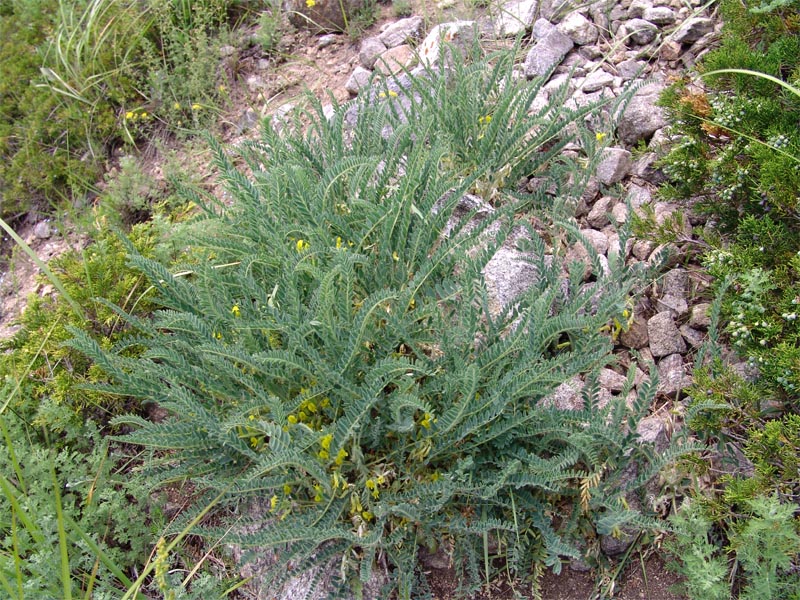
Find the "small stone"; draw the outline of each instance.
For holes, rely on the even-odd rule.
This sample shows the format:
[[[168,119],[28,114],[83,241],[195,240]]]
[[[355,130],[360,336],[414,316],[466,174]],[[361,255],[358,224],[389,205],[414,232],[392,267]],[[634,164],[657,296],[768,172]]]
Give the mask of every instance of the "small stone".
[[[602,232],[595,229],[582,229],[580,233],[599,255],[605,255],[609,247],[609,241],[606,235]]]
[[[566,16],[556,27],[560,32],[568,37],[578,46],[592,44],[597,40],[598,34],[597,28],[584,15],[579,12],[575,11]]]
[[[669,311],[676,319],[688,314],[688,305],[685,298],[676,296],[669,294],[665,294],[655,302],[659,313],[660,312]]]
[[[629,186],[626,201],[629,202],[634,209],[650,204],[652,200],[652,194],[648,188],[632,183]]]
[[[47,239],[51,237],[52,233],[52,229],[48,221],[41,221],[35,225],[33,231],[35,237],[39,239]]]
[[[387,47],[378,37],[369,37],[362,40],[359,49],[359,61],[364,69],[373,69],[376,61],[387,49]]]
[[[544,408],[554,408],[565,411],[570,410],[580,410],[584,408],[581,393],[585,385],[579,377],[576,376],[571,379],[561,384],[550,394],[541,399],[536,406]]]
[[[623,346],[633,349],[642,349],[648,346],[649,342],[649,337],[647,323],[643,317],[635,316],[633,321],[627,330],[623,330],[620,334],[619,341]]]
[[[651,184],[658,185],[666,181],[666,177],[661,169],[655,166],[658,159],[657,153],[651,152],[647,152],[634,162],[632,169],[632,174],[641,179]]]
[[[628,10],[627,14],[629,18],[642,18],[644,11],[652,8],[653,4],[648,0],[631,0]]]
[[[676,21],[676,17],[672,9],[663,6],[661,7],[654,7],[648,8],[643,11],[642,18],[647,21],[660,26],[670,25]]]
[[[602,70],[598,70],[588,74],[581,87],[584,92],[589,93],[597,91],[604,87],[607,87],[612,85],[614,81],[614,77],[610,74]]]
[[[524,65],[524,70],[526,77],[531,78],[544,75],[561,62],[566,55],[574,46],[572,40],[554,28],[542,38],[532,47],[527,56]]]
[[[656,452],[660,453],[668,448],[670,436],[670,432],[673,426],[673,419],[669,413],[658,412],[644,418],[637,424],[636,431],[639,436],[639,442],[644,443],[653,444]]]
[[[546,19],[540,18],[535,21],[532,27],[531,35],[533,40],[539,40],[543,39],[546,35],[556,28],[556,26]]]
[[[619,392],[623,389],[627,382],[627,377],[607,368],[603,368],[598,375],[598,384],[602,387],[613,392]]]
[[[684,339],[691,347],[696,348],[702,345],[705,341],[707,336],[701,331],[686,324],[679,328],[679,330]]]
[[[595,202],[586,218],[587,223],[594,228],[601,229],[610,222],[609,215],[616,199],[610,196],[604,196]]]
[[[642,261],[646,261],[652,252],[656,245],[654,242],[647,240],[637,240],[633,245],[632,252],[633,256]]]
[[[663,358],[658,364],[659,382],[658,387],[658,391],[669,396],[676,394],[689,384],[689,379],[685,372],[683,357],[679,353],[674,353]]]
[[[410,45],[405,44],[388,49],[378,57],[375,63],[375,70],[385,75],[394,75],[400,73],[405,69],[409,67],[415,58],[414,52]]]
[[[499,13],[494,17],[493,24],[495,35],[498,37],[514,37],[530,28],[533,24],[538,6],[538,0],[521,0],[506,3],[499,9]]]
[[[677,268],[671,270],[664,274],[662,284],[662,293],[666,295],[670,295],[686,299],[688,288],[688,281],[689,283],[688,272],[683,268]]]
[[[676,353],[682,353],[686,351],[686,345],[676,326],[674,319],[671,312],[667,311],[656,314],[647,321],[647,329],[650,342],[649,346],[653,356],[657,358]]]
[[[623,61],[616,65],[618,71],[623,80],[627,81],[635,78],[641,75],[648,64],[644,61],[632,59],[628,59]]]
[[[237,132],[239,135],[253,128],[259,121],[259,114],[253,109],[248,107],[242,114],[237,123]]]
[[[684,52],[680,43],[673,40],[667,40],[661,47],[659,51],[660,56],[663,60],[670,61],[678,60]]]
[[[320,36],[317,41],[317,46],[319,49],[323,49],[332,45],[336,43],[339,39],[339,35],[331,33]]]
[[[643,19],[634,18],[626,22],[625,25],[626,30],[629,37],[633,42],[639,45],[643,45],[648,44],[654,40],[658,32],[658,27],[652,23]]]
[[[345,84],[345,89],[351,94],[356,95],[363,88],[369,85],[372,76],[372,72],[365,68],[359,65],[354,70]]]
[[[388,48],[399,46],[419,37],[423,24],[423,18],[419,16],[412,16],[412,17],[401,19],[387,26],[384,30],[378,37],[381,42]]]
[[[236,47],[229,45],[223,45],[219,47],[219,53],[221,58],[227,58],[233,56],[237,51]]]
[[[701,17],[695,17],[686,20],[671,36],[673,40],[679,43],[690,43],[698,40],[713,30],[714,24],[713,19]]]
[[[711,324],[710,310],[711,306],[709,303],[700,303],[692,306],[690,317],[688,323],[691,327],[708,328]]]
[[[418,48],[419,59],[422,65],[429,67],[436,65],[442,57],[448,61],[450,48],[454,46],[458,51],[463,52],[472,42],[476,36],[477,25],[476,21],[453,21],[435,26],[429,33]],[[443,47],[442,42],[449,46]]]
[[[623,148],[610,147],[603,150],[601,160],[597,167],[596,175],[599,182],[604,185],[608,186],[618,182],[628,175],[631,165],[631,153]]]
[[[633,146],[643,139],[647,140],[657,130],[665,126],[667,122],[663,109],[657,105],[660,95],[664,88],[659,84],[651,84],[640,89],[628,104],[623,113],[619,118],[617,131],[621,139],[626,145]]]
[[[613,221],[616,225],[621,225],[627,222],[628,218],[628,208],[625,204],[619,203],[612,208],[611,214]]]

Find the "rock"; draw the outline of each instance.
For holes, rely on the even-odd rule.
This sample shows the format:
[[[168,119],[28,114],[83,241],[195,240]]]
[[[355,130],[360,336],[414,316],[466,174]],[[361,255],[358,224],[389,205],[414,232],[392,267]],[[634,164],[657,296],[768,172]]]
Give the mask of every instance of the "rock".
[[[52,229],[48,221],[41,221],[35,225],[33,231],[34,236],[39,239],[47,239],[51,237],[52,233]]]
[[[581,85],[581,88],[584,92],[589,93],[597,91],[604,87],[608,87],[612,85],[614,81],[614,77],[610,74],[602,70],[596,70],[596,71],[589,73]]]
[[[422,65],[429,67],[436,65],[443,56],[448,61],[450,49],[447,47],[453,47],[463,53],[474,39],[477,31],[477,23],[473,21],[453,21],[435,26],[429,33],[418,48],[419,59]]]
[[[647,328],[649,339],[649,346],[653,357],[657,358],[676,353],[681,353],[686,351],[686,345],[676,326],[674,319],[670,311],[655,314],[647,322]]]
[[[625,28],[630,40],[639,45],[643,45],[648,44],[654,40],[659,30],[657,26],[643,19],[635,18],[625,22]]]
[[[595,229],[581,229],[580,233],[599,255],[605,255],[609,248],[609,241],[607,236],[602,231],[598,231]]]
[[[623,389],[627,382],[627,377],[616,372],[611,369],[603,368],[598,375],[598,384],[602,387],[613,392],[619,392]]]
[[[358,93],[360,90],[369,85],[373,73],[361,66],[356,66],[345,85],[345,89],[350,93],[354,95]]]
[[[629,19],[638,18],[642,18],[644,11],[652,8],[653,4],[650,0],[631,0],[628,9],[627,15]]]
[[[364,69],[373,69],[375,63],[379,56],[387,50],[387,46],[377,37],[370,37],[362,39],[359,49],[359,61]]]
[[[646,261],[652,252],[656,245],[655,243],[649,240],[637,240],[633,245],[632,252],[633,256],[642,261]]]
[[[634,79],[643,73],[647,65],[648,64],[644,61],[632,59],[628,59],[620,62],[616,66],[621,78],[626,81]]]
[[[609,218],[609,214],[613,206],[616,202],[616,199],[610,196],[604,196],[595,202],[586,218],[587,223],[591,226],[597,229],[601,229],[610,222]]]
[[[331,33],[322,36],[318,39],[316,44],[318,49],[323,49],[332,45],[336,43],[339,38],[338,34]]]
[[[628,175],[631,165],[631,153],[623,148],[610,147],[603,150],[601,159],[597,167],[596,176],[600,183],[607,186],[618,182]]]
[[[375,63],[375,70],[384,75],[394,75],[400,73],[411,65],[416,58],[416,56],[410,45],[406,44],[390,48],[380,55]]]
[[[348,24],[356,11],[364,7],[364,0],[315,0],[312,4],[304,0],[284,0],[284,8],[291,24],[300,29],[305,29],[317,33],[345,32]]]
[[[676,16],[671,8],[664,6],[654,7],[646,8],[641,16],[645,20],[656,25],[662,26],[669,25],[675,22]]]
[[[690,317],[688,323],[691,327],[708,328],[711,324],[710,310],[711,306],[710,303],[700,303],[692,306]]]
[[[670,294],[666,294],[657,300],[656,301],[656,305],[658,312],[670,311],[674,318],[680,318],[688,314],[688,305],[684,297],[677,297]]]
[[[600,535],[600,544],[602,552],[607,556],[612,557],[618,556],[626,552],[636,538],[636,533],[627,529],[623,529],[617,537],[609,535]]]
[[[666,395],[671,396],[676,394],[689,384],[689,379],[685,372],[683,358],[681,354],[675,353],[664,357],[658,364],[659,381],[658,386],[658,391]]]
[[[598,34],[597,28],[584,15],[579,12],[575,11],[566,16],[557,26],[558,31],[570,38],[574,44],[580,46],[592,44],[597,40]]]
[[[419,16],[412,16],[412,17],[401,19],[387,26],[384,30],[378,37],[381,42],[388,48],[399,46],[419,37],[423,26],[423,18]]]
[[[537,41],[542,39],[556,27],[551,22],[544,18],[540,18],[535,21],[532,27],[531,33],[532,39],[537,40]]]
[[[679,328],[679,330],[684,339],[691,347],[696,348],[702,345],[706,339],[706,334],[699,330],[692,327],[686,324]]]
[[[701,17],[694,17],[688,19],[672,34],[671,38],[675,41],[681,44],[695,42],[707,34],[713,31],[714,25],[713,19]]]
[[[512,303],[540,279],[537,267],[530,260],[530,254],[521,251],[507,246],[502,246],[487,263],[483,271],[484,276],[491,301],[490,307],[495,314]]]
[[[673,421],[672,416],[668,413],[658,412],[644,418],[637,424],[636,431],[639,436],[640,442],[645,443],[653,444],[656,453],[664,452],[669,446],[670,433],[673,427]]]
[[[538,0],[517,0],[519,1],[508,2],[501,6],[498,14],[494,16],[493,22],[494,32],[497,37],[514,37],[530,28],[533,24],[538,6]]]
[[[647,152],[635,161],[631,171],[633,175],[645,181],[654,185],[659,185],[667,180],[662,170],[654,165],[658,160],[657,154],[653,152]]]
[[[637,315],[627,330],[623,330],[619,336],[619,342],[625,347],[633,349],[641,349],[646,347],[649,343],[648,329],[646,320]]]
[[[626,198],[626,202],[630,203],[634,209],[640,208],[651,203],[652,199],[652,194],[648,188],[631,183],[628,188],[628,193]]]
[[[662,282],[662,294],[675,296],[685,299],[688,291],[688,272],[682,268],[677,268],[671,270],[664,274]]]
[[[584,408],[581,393],[585,385],[579,377],[577,376],[561,384],[550,394],[541,399],[537,405],[543,408],[555,408],[559,410],[570,411],[582,410]]]
[[[242,114],[239,119],[236,126],[237,134],[239,135],[253,128],[259,121],[259,114],[252,108],[248,107]]]
[[[621,225],[627,222],[628,218],[628,208],[625,204],[619,203],[614,205],[611,212],[612,220],[616,225]]]
[[[652,84],[644,87],[632,98],[625,109],[624,113],[620,116],[617,131],[620,138],[626,145],[633,146],[643,139],[645,140],[654,134],[654,132],[667,124],[663,109],[656,105],[660,94],[663,90],[663,86],[658,84]]]
[[[666,40],[659,49],[659,55],[661,59],[668,61],[674,61],[679,59],[683,53],[682,45],[674,40]]]
[[[560,63],[566,55],[574,46],[572,40],[556,29],[553,29],[537,42],[536,42],[527,55],[524,65],[524,73],[529,79],[538,76],[543,76]]]
[[[236,54],[237,50],[235,46],[229,45],[223,45],[219,47],[219,54],[221,58],[227,58],[232,56]]]

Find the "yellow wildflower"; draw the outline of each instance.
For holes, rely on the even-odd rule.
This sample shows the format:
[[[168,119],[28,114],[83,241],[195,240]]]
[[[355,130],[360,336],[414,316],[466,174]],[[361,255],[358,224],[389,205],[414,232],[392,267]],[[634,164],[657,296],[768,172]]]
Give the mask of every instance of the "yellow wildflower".
[[[348,455],[347,451],[343,449],[340,449],[337,454],[337,455],[335,459],[335,464],[339,466],[341,466]]]
[[[294,415],[290,415],[287,417],[287,421],[291,424],[295,424],[298,422],[298,418]]]
[[[320,450],[318,453],[318,457],[323,460],[325,460],[329,459],[329,452],[326,450]]]
[[[125,119],[128,120],[134,120],[136,116],[136,114],[135,113],[131,111],[127,111],[125,114]]]
[[[491,115],[487,115],[479,118],[479,123],[484,125],[488,125],[491,121],[492,119]]]
[[[362,518],[366,521],[370,521],[374,518],[374,514],[369,511],[363,511],[361,514]]]
[[[398,262],[399,260],[399,256],[397,251],[395,251],[392,253],[392,257],[395,262]]]
[[[202,105],[198,103],[194,103],[190,106],[193,111],[197,111],[201,109],[202,107]]]
[[[273,512],[276,508],[278,503],[278,499],[277,495],[273,495],[270,500],[270,506]]]
[[[307,8],[313,8],[316,4],[315,0],[306,0],[305,5],[306,3]]]
[[[240,309],[237,303],[231,309],[231,312],[235,318],[240,316]]]
[[[149,115],[148,114],[146,111],[144,111],[138,116],[142,119],[147,119]]]
[[[284,495],[289,495],[291,492],[292,491],[290,486],[288,484],[284,484],[283,487],[283,491]]]
[[[258,446],[259,442],[258,438],[254,437],[251,437],[250,439],[250,443],[253,448],[255,448]]]
[[[175,102],[173,105],[173,106],[175,110],[179,110],[181,109],[181,105],[179,102]]]
[[[307,249],[308,249],[309,245],[310,244],[302,239],[298,239],[296,243],[296,248],[298,252],[302,252]]]
[[[248,419],[251,421],[255,420],[256,416],[252,414],[250,415],[249,415]]]
[[[600,142],[605,138],[607,134],[603,132],[597,132],[596,135],[596,139],[599,143]]]
[[[432,416],[431,414],[426,412],[424,415],[423,419],[420,421],[420,425],[426,429],[430,429],[431,422]]]
[[[219,92],[225,92],[226,90],[226,89],[225,85],[220,84],[218,87]]]
[[[320,443],[321,447],[325,450],[329,450],[333,438],[333,434],[328,434],[321,439]]]
[[[341,249],[342,245],[342,238],[338,236],[337,235],[336,242],[336,249]]]
[[[322,490],[322,486],[316,483],[313,487],[316,493],[314,499],[315,502],[321,502],[323,499]]]

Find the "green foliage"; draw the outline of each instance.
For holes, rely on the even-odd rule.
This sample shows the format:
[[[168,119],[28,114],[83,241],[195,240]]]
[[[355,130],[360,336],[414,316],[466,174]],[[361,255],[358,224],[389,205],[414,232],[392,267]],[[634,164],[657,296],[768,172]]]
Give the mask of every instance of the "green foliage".
[[[392,6],[392,11],[395,16],[399,18],[409,17],[413,15],[413,6],[409,0],[392,0],[391,4]]]
[[[88,389],[156,403],[172,415],[157,424],[132,415],[113,421],[132,429],[122,440],[169,452],[148,464],[156,482],[188,477],[233,507],[266,499],[269,528],[201,528],[198,532],[254,548],[278,550],[271,574],[274,584],[311,566],[339,556],[339,586],[366,583],[380,556],[392,567],[391,585],[403,599],[425,588],[425,575],[415,563],[419,547],[452,542],[455,562],[469,588],[491,574],[483,553],[489,532],[499,541],[511,572],[526,575],[532,563],[560,568],[562,556],[576,556],[575,539],[652,526],[651,521],[628,508],[624,495],[635,492],[681,450],[674,448],[658,456],[637,441],[636,423],[649,409],[656,383],[643,384],[631,411],[621,396],[600,408],[590,382],[580,410],[564,411],[548,406],[544,398],[572,376],[594,372],[612,359],[607,325],[622,314],[637,274],[612,261],[612,273],[585,286],[582,266],[565,272],[562,258],[546,254],[543,236],[515,213],[545,203],[543,195],[521,195],[514,187],[522,174],[580,181],[557,157],[573,126],[583,143],[596,137],[581,130],[590,108],[574,111],[555,105],[528,115],[532,95],[516,82],[509,57],[411,80],[412,93],[392,88],[343,108],[329,121],[317,107],[306,133],[277,134],[270,128],[240,152],[249,177],[235,167],[227,151],[214,144],[217,167],[234,201],[231,206],[208,205],[193,253],[205,259],[179,269],[180,277],[134,250],[131,260],[157,291],[158,310],[147,320],[117,309],[133,332],[109,348],[77,328],[69,347],[84,353],[113,380]],[[481,274],[491,256],[515,231],[539,277],[508,307],[496,307]],[[492,217],[479,221],[456,216],[469,189],[483,190],[498,206]],[[635,460],[639,477],[626,481],[621,474]],[[347,114],[359,116],[353,132],[343,125]],[[400,94],[414,93],[418,101],[405,104]],[[549,233],[574,238],[570,227]]]
[[[733,575],[737,578],[738,597],[742,600],[770,600],[776,598],[797,599],[800,595],[800,576],[789,568],[800,556],[800,538],[797,521],[794,516],[795,507],[790,503],[781,503],[776,496],[759,496],[747,502],[742,515],[724,523],[724,533],[728,540],[728,546],[723,548],[718,536],[712,541],[712,524],[699,505],[684,506],[671,520],[676,535],[669,546],[677,560],[671,567],[686,578],[684,590],[692,600],[712,600],[732,597],[728,582]],[[727,556],[735,559],[732,568]]]
[[[12,390],[18,389],[9,406],[16,414],[34,425],[62,435],[61,443],[70,444],[81,436],[80,425],[85,417],[92,414],[101,424],[124,409],[130,410],[125,399],[79,390],[77,386],[86,381],[104,380],[102,374],[81,355],[61,345],[70,337],[66,327],[73,325],[83,327],[103,345],[107,347],[124,335],[124,324],[115,313],[101,298],[115,302],[140,315],[151,309],[144,278],[126,264],[126,248],[114,231],[100,230],[93,244],[80,251],[70,251],[51,262],[51,269],[59,278],[70,296],[83,308],[85,320],[78,317],[61,295],[31,296],[28,307],[21,318],[21,329],[11,338],[3,342],[4,353],[0,357],[0,373],[3,383],[4,399]],[[159,247],[166,223],[156,221],[131,228],[130,243],[146,255],[166,259]]]
[[[259,18],[259,28],[256,34],[256,38],[264,53],[270,54],[277,51],[282,35],[283,20],[280,2],[276,1],[268,4],[267,10],[263,11]]]
[[[112,454],[90,423],[81,432],[81,444],[76,443],[71,449],[51,450],[40,430],[32,429],[13,416],[1,415],[0,425],[4,438],[0,459],[0,543],[0,586],[4,597],[10,599],[88,597],[111,600],[120,596],[120,588],[131,584],[124,572],[146,558],[150,536],[148,526],[142,517],[147,498],[146,490],[140,482],[118,472],[124,458],[118,449]]]

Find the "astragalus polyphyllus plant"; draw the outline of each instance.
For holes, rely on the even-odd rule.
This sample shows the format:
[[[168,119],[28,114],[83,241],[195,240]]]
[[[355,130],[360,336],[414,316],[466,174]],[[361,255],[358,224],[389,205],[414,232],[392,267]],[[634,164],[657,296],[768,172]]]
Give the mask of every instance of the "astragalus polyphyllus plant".
[[[271,573],[274,585],[318,563],[336,560],[334,588],[360,588],[379,564],[388,568],[388,584],[402,599],[426,593],[425,573],[417,565],[418,548],[443,542],[468,586],[490,576],[489,536],[512,572],[523,574],[577,555],[573,540],[648,522],[628,508],[623,496],[647,482],[670,454],[655,458],[636,441],[635,422],[647,411],[654,388],[644,384],[630,412],[621,398],[599,408],[588,385],[583,409],[565,413],[542,402],[558,385],[577,375],[590,374],[610,360],[609,324],[622,313],[635,276],[613,259],[610,272],[587,286],[583,267],[566,269],[521,213],[526,207],[546,205],[545,195],[518,192],[515,179],[494,180],[492,219],[451,221],[463,195],[507,165],[506,173],[566,180],[568,162],[555,163],[559,148],[581,133],[589,107],[576,112],[551,105],[529,113],[540,82],[518,82],[507,57],[412,79],[412,104],[399,102],[397,92],[360,101],[355,129],[346,135],[342,109],[328,121],[316,110],[307,133],[264,131],[262,139],[240,149],[247,175],[215,144],[216,164],[234,202],[229,206],[207,204],[194,252],[198,260],[173,272],[134,254],[131,259],[150,279],[162,308],[149,321],[123,315],[138,334],[107,352],[78,331],[73,343],[113,377],[115,392],[156,402],[172,416],[156,424],[133,415],[116,421],[132,428],[125,441],[167,451],[151,465],[158,480],[188,477],[214,494],[225,489],[227,505],[243,507],[256,499],[270,508],[257,527],[238,527],[225,539],[243,546],[278,549]],[[529,290],[497,313],[482,274],[494,252],[513,236],[525,245],[537,275]],[[619,473],[631,460],[639,462],[639,478],[624,482]],[[198,530],[217,537],[228,528]],[[569,228],[547,234],[568,237]]]

